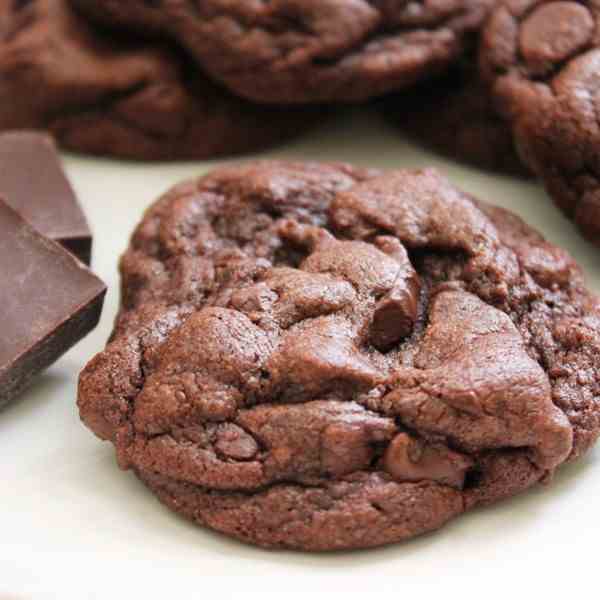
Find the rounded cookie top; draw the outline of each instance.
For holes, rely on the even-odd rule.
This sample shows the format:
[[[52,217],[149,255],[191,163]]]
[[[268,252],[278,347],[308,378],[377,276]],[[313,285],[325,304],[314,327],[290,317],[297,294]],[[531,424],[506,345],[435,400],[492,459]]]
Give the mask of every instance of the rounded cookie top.
[[[600,5],[591,1],[506,0],[495,9],[484,30],[481,57],[482,72],[491,87],[497,109],[511,124],[521,155],[544,182],[550,194],[565,213],[575,221],[590,240],[597,243],[600,238],[600,167],[597,159],[600,148],[600,128],[597,116],[600,60]]]
[[[75,0],[76,4],[91,15],[108,22],[140,28],[170,36],[188,49],[210,75],[226,84],[235,93],[256,101],[282,103],[340,101],[359,101],[404,87],[443,70],[463,53],[466,35],[478,29],[493,0],[394,1],[384,0],[278,0],[271,2],[256,1],[205,0],[200,3],[186,3],[164,0],[158,2],[106,0]]]
[[[97,435],[115,445],[120,466],[132,469],[171,508],[222,532],[261,545],[323,550],[374,546],[404,539],[436,528],[471,507],[514,494],[548,476],[565,460],[578,457],[594,443],[600,430],[600,304],[584,287],[580,270],[567,253],[549,244],[511,213],[474,201],[432,170],[382,172],[337,165],[266,162],[224,168],[173,189],[147,211],[122,260],[122,307],[109,346],[89,363],[80,377],[78,405],[83,420]]]
[[[266,110],[236,98],[214,84],[170,50],[129,39],[124,41],[113,33],[94,29],[68,6],[67,0],[32,0],[28,2],[3,2],[0,6],[0,129],[36,128],[50,130],[63,146],[72,150],[137,159],[207,158],[257,149],[301,130],[308,123],[308,116],[301,110]]]

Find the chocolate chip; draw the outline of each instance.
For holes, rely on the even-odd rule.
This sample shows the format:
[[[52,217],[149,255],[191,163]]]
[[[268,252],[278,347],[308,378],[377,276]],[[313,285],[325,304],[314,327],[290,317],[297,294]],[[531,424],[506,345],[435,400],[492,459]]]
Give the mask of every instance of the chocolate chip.
[[[401,433],[394,438],[386,450],[382,460],[382,464],[386,471],[397,481],[403,481],[416,482],[426,480],[434,481],[460,489],[464,486],[465,478],[468,471],[473,465],[473,461],[468,456],[457,453],[441,445],[429,445],[423,441],[417,440],[405,433]]]

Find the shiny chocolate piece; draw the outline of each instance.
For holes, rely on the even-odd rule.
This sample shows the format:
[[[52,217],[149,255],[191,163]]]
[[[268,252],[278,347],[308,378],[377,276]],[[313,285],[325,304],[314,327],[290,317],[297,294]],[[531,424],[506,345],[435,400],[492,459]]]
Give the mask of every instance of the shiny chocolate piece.
[[[55,145],[51,138],[43,134],[30,131],[17,131],[0,134],[0,195],[35,228],[44,235],[58,242],[84,262],[90,264],[92,244],[92,237],[90,229],[72,188],[63,171]]]
[[[441,444],[429,445],[422,441],[416,439],[405,433],[397,434],[387,448],[383,458],[382,466],[397,482],[416,482],[430,480],[459,489],[463,488],[467,472],[475,462],[467,456],[451,450]]]
[[[0,304],[2,308],[2,331],[0,335],[0,407],[4,406],[24,389],[35,376],[50,365],[95,327],[99,320],[106,288],[84,265],[58,244],[46,238],[34,229],[4,201],[0,200],[0,271],[2,278],[0,289]]]

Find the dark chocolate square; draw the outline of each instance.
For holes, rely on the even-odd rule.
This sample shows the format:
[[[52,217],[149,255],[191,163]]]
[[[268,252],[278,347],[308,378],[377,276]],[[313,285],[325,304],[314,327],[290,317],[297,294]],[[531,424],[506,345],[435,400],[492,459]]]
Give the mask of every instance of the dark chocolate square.
[[[0,406],[4,405],[22,391],[35,376],[54,362],[98,324],[106,287],[84,264],[58,244],[40,234],[4,201],[0,199],[0,273],[2,280],[0,291]]]
[[[61,244],[87,264],[91,263],[92,236],[84,214],[77,200],[75,193],[64,172],[54,143],[49,136],[31,131],[17,131],[0,134],[0,195],[18,212],[41,233]]]

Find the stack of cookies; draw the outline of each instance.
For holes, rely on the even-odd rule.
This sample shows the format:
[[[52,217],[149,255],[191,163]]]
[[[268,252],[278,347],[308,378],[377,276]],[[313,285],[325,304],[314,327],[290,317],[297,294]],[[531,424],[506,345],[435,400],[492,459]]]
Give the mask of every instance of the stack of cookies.
[[[327,104],[363,101],[408,88],[448,70],[473,46],[472,40],[494,2],[490,0],[450,0],[443,2],[414,2],[315,0],[263,2],[257,0],[184,2],[176,1],[47,0],[5,1],[0,6],[0,128],[44,128],[50,130],[66,149],[142,160],[199,159],[250,151],[275,143],[314,124]]]
[[[93,0],[7,0],[0,5],[0,129],[43,128],[51,131],[66,149],[143,160],[202,159],[251,151],[273,144],[314,125],[327,104],[363,101],[397,92],[385,106],[386,112],[417,138],[484,167],[539,176],[558,205],[594,243],[600,237],[600,202],[596,154],[600,141],[595,105],[599,8],[591,1],[516,0],[452,0],[415,2],[376,0],[280,0],[275,2],[207,0],[201,2]]]

